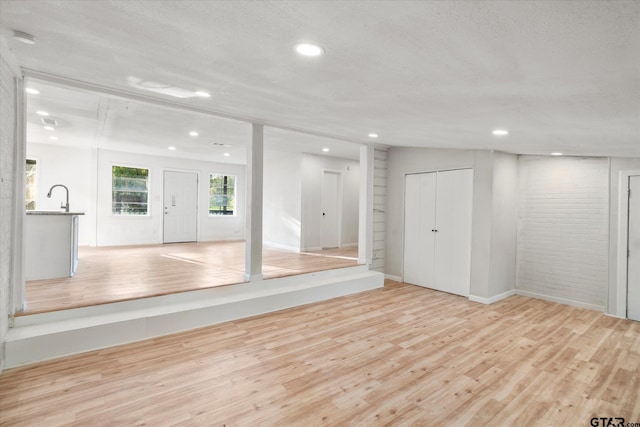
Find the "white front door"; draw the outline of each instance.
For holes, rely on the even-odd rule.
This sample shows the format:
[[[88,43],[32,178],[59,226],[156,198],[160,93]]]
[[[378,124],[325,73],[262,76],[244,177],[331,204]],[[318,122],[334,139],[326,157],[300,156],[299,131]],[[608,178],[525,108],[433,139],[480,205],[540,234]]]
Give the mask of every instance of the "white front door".
[[[198,178],[197,173],[164,171],[164,243],[187,242],[192,242],[197,240],[197,202]]]
[[[640,176],[637,175],[629,177],[629,192],[628,232],[627,287],[628,291],[627,310],[627,317],[633,320],[640,321]]]
[[[336,248],[340,246],[340,206],[339,202],[340,184],[340,175],[338,172],[324,171],[323,176],[321,192],[321,212],[322,216],[321,229],[321,245],[323,249],[330,248]]]

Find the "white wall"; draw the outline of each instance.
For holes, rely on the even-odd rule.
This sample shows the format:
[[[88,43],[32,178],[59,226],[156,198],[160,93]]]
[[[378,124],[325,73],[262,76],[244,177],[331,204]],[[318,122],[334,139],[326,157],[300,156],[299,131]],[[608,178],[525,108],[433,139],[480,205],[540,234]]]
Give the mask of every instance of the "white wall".
[[[626,306],[622,306],[618,304],[618,293],[627,291],[617,288],[618,274],[617,269],[618,259],[619,255],[626,256],[618,251],[619,246],[618,235],[620,227],[619,220],[619,202],[620,194],[619,176],[621,171],[640,171],[640,158],[610,158],[610,187],[609,224],[609,279],[608,294],[606,312],[620,316],[626,316]]]
[[[84,212],[85,216],[80,216],[79,229],[79,245],[87,245],[92,243],[95,233],[95,198],[92,194],[91,184],[95,177],[95,173],[92,163],[92,150],[87,148],[80,148],[27,142],[27,158],[36,160],[36,210],[60,210],[61,202],[65,201],[66,194],[63,188],[54,188],[51,199],[45,196],[53,184],[63,184],[69,188],[69,196],[70,212]]]
[[[8,319],[13,310],[12,297],[13,276],[12,272],[16,255],[13,241],[16,230],[16,192],[19,188],[17,176],[19,169],[16,164],[16,150],[18,146],[17,130],[16,101],[17,87],[15,67],[11,67],[4,55],[6,51],[3,49],[0,59],[0,371],[1,373],[5,358],[5,339],[8,328]]]
[[[98,153],[97,210],[97,245],[102,246],[162,243],[163,219],[163,176],[165,170],[197,172],[199,178],[198,199],[199,199],[198,234],[198,241],[233,240],[244,240],[245,214],[245,166],[176,158],[135,154],[100,149]],[[136,167],[149,169],[149,216],[121,216],[112,214],[111,205],[112,165]],[[224,173],[236,176],[236,209],[239,214],[232,216],[208,216],[209,186],[209,173]]]
[[[321,187],[324,170],[340,171],[343,191],[342,206],[342,227],[341,246],[357,245],[358,239],[359,183],[360,177],[359,162],[345,159],[305,154],[302,157],[302,226],[302,250],[308,250],[321,249]]]
[[[265,244],[290,250],[301,251],[301,226],[302,182],[301,173],[302,155],[298,153],[289,153],[269,150],[265,150],[264,157],[263,182],[263,240]]]
[[[516,282],[516,258],[517,224],[518,178],[518,156],[496,151],[493,155],[493,180],[491,253],[489,288],[488,296],[498,295],[514,290]]]
[[[608,281],[609,213],[609,161],[605,158],[547,157],[521,156],[519,160],[520,177],[519,184],[517,288],[519,293],[595,309],[604,309]]]
[[[386,224],[387,228],[386,263],[386,275],[403,277],[404,193],[404,178],[406,174],[442,170],[469,168],[474,168],[471,264],[471,280],[470,295],[478,300],[488,302],[493,297],[513,290],[515,286],[515,230],[517,193],[514,187],[517,180],[517,159],[515,155],[484,150],[455,150],[407,148],[391,147],[388,154],[387,209]]]

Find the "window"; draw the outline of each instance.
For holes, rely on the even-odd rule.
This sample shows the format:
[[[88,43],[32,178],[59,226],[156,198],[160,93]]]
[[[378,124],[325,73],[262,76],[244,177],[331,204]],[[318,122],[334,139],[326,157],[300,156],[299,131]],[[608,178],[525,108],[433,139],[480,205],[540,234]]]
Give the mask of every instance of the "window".
[[[36,160],[30,159],[26,159],[26,192],[25,196],[26,206],[26,210],[36,210]]]
[[[235,176],[215,174],[210,174],[210,185],[209,194],[210,198],[209,207],[209,216],[228,215],[235,215],[235,184],[236,178]]]
[[[112,213],[116,215],[148,215],[148,189],[149,169],[135,168],[120,166],[112,166]]]

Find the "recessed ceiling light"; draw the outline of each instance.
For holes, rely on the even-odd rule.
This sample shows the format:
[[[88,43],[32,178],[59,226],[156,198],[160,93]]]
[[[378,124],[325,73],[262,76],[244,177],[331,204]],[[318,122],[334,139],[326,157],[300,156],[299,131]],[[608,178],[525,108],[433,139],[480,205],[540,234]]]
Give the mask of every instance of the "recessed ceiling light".
[[[328,152],[331,150],[328,148],[323,148],[322,151],[324,152]]]
[[[230,155],[230,153],[225,153],[223,154],[225,157],[229,157]]]
[[[550,154],[553,156],[561,156],[564,154],[560,152],[554,152]]]
[[[23,43],[32,45],[36,43],[35,40],[34,36],[28,33],[17,30],[13,30],[13,38]]]
[[[59,138],[55,136],[50,136],[49,139],[52,140],[56,140]]]
[[[41,93],[36,89],[27,87],[25,90],[27,93],[36,95]]]
[[[44,129],[50,131],[54,131],[55,129],[54,127],[50,126],[44,126]]]
[[[191,136],[195,136],[194,137],[199,135],[200,134],[196,131],[193,131],[189,132],[190,137]]]
[[[367,135],[371,138],[378,138],[379,135],[376,133],[370,133]]]
[[[203,91],[196,91],[195,93],[198,97],[202,97],[206,98],[211,97],[211,94],[209,92]]]
[[[168,149],[173,151],[177,149],[176,148],[175,146],[169,146]]]
[[[225,144],[222,146],[227,147],[232,147],[232,145],[230,144]]]
[[[492,131],[493,135],[502,136],[508,135],[509,133],[509,131],[502,129],[497,129]]]
[[[41,116],[49,116],[49,113],[45,111],[40,110],[35,113]]]
[[[300,55],[313,57],[320,56],[324,54],[324,50],[321,46],[311,43],[299,43],[294,46],[294,50]]]

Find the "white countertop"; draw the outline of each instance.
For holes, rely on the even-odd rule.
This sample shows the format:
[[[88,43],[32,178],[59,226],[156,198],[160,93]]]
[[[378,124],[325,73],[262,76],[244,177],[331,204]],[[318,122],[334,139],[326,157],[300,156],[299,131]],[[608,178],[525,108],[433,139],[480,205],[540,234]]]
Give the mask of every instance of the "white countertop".
[[[83,215],[86,213],[82,212],[75,212],[53,211],[38,211],[32,210],[30,211],[26,211],[27,216],[28,215]]]

